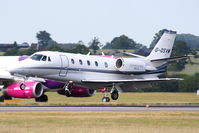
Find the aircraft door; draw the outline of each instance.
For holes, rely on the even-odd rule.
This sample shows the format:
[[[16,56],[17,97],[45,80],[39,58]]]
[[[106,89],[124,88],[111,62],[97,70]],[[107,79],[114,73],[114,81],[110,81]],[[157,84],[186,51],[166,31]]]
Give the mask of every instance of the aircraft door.
[[[67,75],[68,69],[69,64],[67,56],[63,55],[60,55],[61,62],[61,66],[59,75],[62,77],[65,77]]]

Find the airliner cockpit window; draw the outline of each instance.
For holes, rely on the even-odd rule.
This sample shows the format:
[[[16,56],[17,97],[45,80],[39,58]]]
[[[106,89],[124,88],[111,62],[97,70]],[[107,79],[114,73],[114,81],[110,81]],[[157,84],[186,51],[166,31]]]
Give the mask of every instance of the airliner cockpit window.
[[[37,54],[33,54],[35,55],[31,56],[32,61],[33,60],[40,61],[43,56],[44,55]]]
[[[46,61],[47,60],[47,56],[43,56],[42,59],[42,61]]]

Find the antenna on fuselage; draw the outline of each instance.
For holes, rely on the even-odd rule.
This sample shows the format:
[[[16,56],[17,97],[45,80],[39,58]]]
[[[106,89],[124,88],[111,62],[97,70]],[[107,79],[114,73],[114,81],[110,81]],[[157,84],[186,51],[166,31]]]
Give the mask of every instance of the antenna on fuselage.
[[[102,56],[105,56],[104,52],[101,52]]]
[[[88,52],[87,55],[90,55],[90,52]]]

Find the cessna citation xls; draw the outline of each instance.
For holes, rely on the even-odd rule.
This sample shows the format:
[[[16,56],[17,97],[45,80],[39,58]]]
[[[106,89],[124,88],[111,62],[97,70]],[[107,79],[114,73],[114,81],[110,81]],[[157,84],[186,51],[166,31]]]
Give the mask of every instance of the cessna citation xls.
[[[8,71],[14,75],[15,74],[25,75],[27,77],[37,77],[62,82],[66,84],[59,92],[67,96],[71,96],[72,92],[76,89],[74,86],[80,87],[87,88],[92,95],[95,90],[101,88],[110,88],[111,97],[113,100],[117,100],[119,96],[119,91],[129,89],[142,88],[151,86],[151,83],[162,81],[182,80],[178,78],[160,78],[157,76],[165,72],[166,72],[168,61],[184,58],[185,56],[173,58],[170,58],[174,42],[176,35],[176,31],[165,31],[164,33],[152,51],[149,56],[145,57],[139,55],[129,54],[137,58],[119,58],[111,56],[105,56],[74,54],[70,53],[54,52],[46,51],[38,52],[34,54],[28,58],[18,63],[18,65]],[[104,97],[101,99],[106,102],[111,100],[104,92]]]

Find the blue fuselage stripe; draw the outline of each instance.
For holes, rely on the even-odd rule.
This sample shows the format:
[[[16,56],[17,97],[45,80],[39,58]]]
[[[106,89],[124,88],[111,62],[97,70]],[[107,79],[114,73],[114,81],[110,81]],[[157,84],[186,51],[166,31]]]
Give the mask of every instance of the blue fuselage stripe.
[[[166,72],[166,68],[168,67],[163,67],[159,69],[155,70],[148,71],[138,72],[126,71],[128,72],[122,72],[118,70],[108,70],[94,69],[78,68],[69,68],[53,67],[24,67],[21,69],[41,69],[46,70],[44,69],[57,70],[63,70],[72,71],[76,71],[91,72],[102,73],[117,74],[132,74],[136,75],[145,74],[150,74],[161,73]]]

